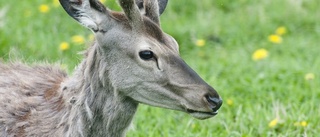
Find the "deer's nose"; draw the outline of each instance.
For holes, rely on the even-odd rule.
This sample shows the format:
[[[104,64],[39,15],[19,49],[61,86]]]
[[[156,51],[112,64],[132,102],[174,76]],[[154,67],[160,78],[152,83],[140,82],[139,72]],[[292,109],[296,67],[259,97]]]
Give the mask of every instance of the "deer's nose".
[[[206,98],[210,105],[211,109],[215,112],[221,107],[223,101],[222,100],[220,97],[213,97],[209,95],[206,95]]]

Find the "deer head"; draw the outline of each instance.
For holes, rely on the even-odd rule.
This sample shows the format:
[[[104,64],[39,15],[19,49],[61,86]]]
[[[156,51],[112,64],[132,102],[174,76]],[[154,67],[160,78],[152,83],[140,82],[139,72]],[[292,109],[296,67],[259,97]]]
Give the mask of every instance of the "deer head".
[[[135,0],[118,0],[124,12],[125,13],[115,12],[110,10],[97,0],[60,0],[61,4],[68,14],[84,26],[92,30],[96,37],[95,46],[98,53],[103,57],[101,62],[105,67],[105,71],[98,76],[106,78],[116,90],[117,94],[123,96],[128,97],[137,102],[154,106],[182,111],[190,114],[196,118],[201,119],[209,118],[217,114],[217,110],[221,107],[222,101],[216,91],[203,80],[183,61],[179,55],[178,45],[175,39],[161,30],[159,16],[164,10],[168,0],[143,0]]]

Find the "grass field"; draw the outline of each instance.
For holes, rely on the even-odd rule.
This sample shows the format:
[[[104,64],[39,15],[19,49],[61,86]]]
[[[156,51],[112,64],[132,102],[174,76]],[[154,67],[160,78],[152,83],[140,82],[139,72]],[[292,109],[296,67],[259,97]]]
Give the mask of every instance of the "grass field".
[[[221,136],[242,137],[289,136],[287,137],[318,136],[320,132],[320,7],[319,0],[230,0],[185,0],[181,1],[175,0],[170,0],[167,9],[161,17],[161,22],[163,30],[175,37],[179,44],[182,58],[194,69],[211,85],[217,90],[224,100],[224,104],[216,117],[206,120],[197,120],[184,113],[141,105],[137,113],[127,136],[134,137],[213,137]],[[74,67],[78,64],[82,57],[79,53],[88,47],[92,41],[92,33],[72,20],[56,2],[51,0],[14,0],[8,1],[0,0],[0,61],[18,60],[29,63],[46,62],[59,64],[71,74]],[[114,0],[107,0],[108,8],[120,10]]]

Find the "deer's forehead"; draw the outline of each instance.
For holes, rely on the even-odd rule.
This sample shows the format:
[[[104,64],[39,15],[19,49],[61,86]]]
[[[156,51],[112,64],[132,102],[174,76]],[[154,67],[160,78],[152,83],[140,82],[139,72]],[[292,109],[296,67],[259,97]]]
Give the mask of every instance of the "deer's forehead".
[[[144,28],[143,32],[148,36],[153,38],[158,41],[162,43],[165,43],[165,38],[166,38],[163,32],[160,27],[149,19],[148,18],[144,18]]]
[[[142,16],[144,26],[143,27],[139,33],[141,32],[147,34],[149,36],[153,37],[158,40],[161,41],[163,41],[164,35],[160,27],[155,23],[147,17],[146,16]],[[111,14],[113,18],[117,21],[117,24],[119,24],[121,28],[128,31],[132,31],[132,27],[130,25],[129,21],[124,14],[119,12],[114,12],[114,10]],[[135,33],[137,32],[133,32],[131,33]]]
[[[97,34],[97,40],[99,41],[100,45],[104,45],[113,47],[114,46],[119,46],[128,50],[136,51],[137,49],[139,50],[143,49],[146,50],[152,48],[152,50],[157,50],[158,52],[162,51],[163,52],[167,50],[172,50],[176,51],[175,47],[175,43],[172,42],[172,38],[168,36],[162,31],[160,27],[151,20],[145,17],[143,19],[144,23],[144,27],[139,31],[133,30],[130,26],[128,21],[125,16],[121,13],[113,12],[113,18],[117,18],[116,19],[119,24],[115,26],[111,29],[106,32],[107,33]]]
[[[131,33],[135,34],[139,33],[144,33],[146,36],[151,37],[152,37],[158,41],[163,42],[164,44],[166,38],[165,35],[159,26],[147,17],[145,16],[141,17],[143,18],[143,24],[144,24],[143,28],[141,28],[140,32],[134,32],[132,29],[128,20],[123,13],[116,12],[112,12],[112,16],[117,22],[120,26],[122,30],[127,31],[129,32],[127,33]]]

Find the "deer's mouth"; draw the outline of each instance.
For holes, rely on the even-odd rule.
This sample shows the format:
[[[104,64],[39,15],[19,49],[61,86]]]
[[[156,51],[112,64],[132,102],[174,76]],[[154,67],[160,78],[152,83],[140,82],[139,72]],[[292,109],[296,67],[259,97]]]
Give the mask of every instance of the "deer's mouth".
[[[213,112],[212,110],[212,112],[198,111],[190,109],[187,109],[187,112],[192,116],[198,119],[205,119],[210,118],[218,114],[218,111]]]

